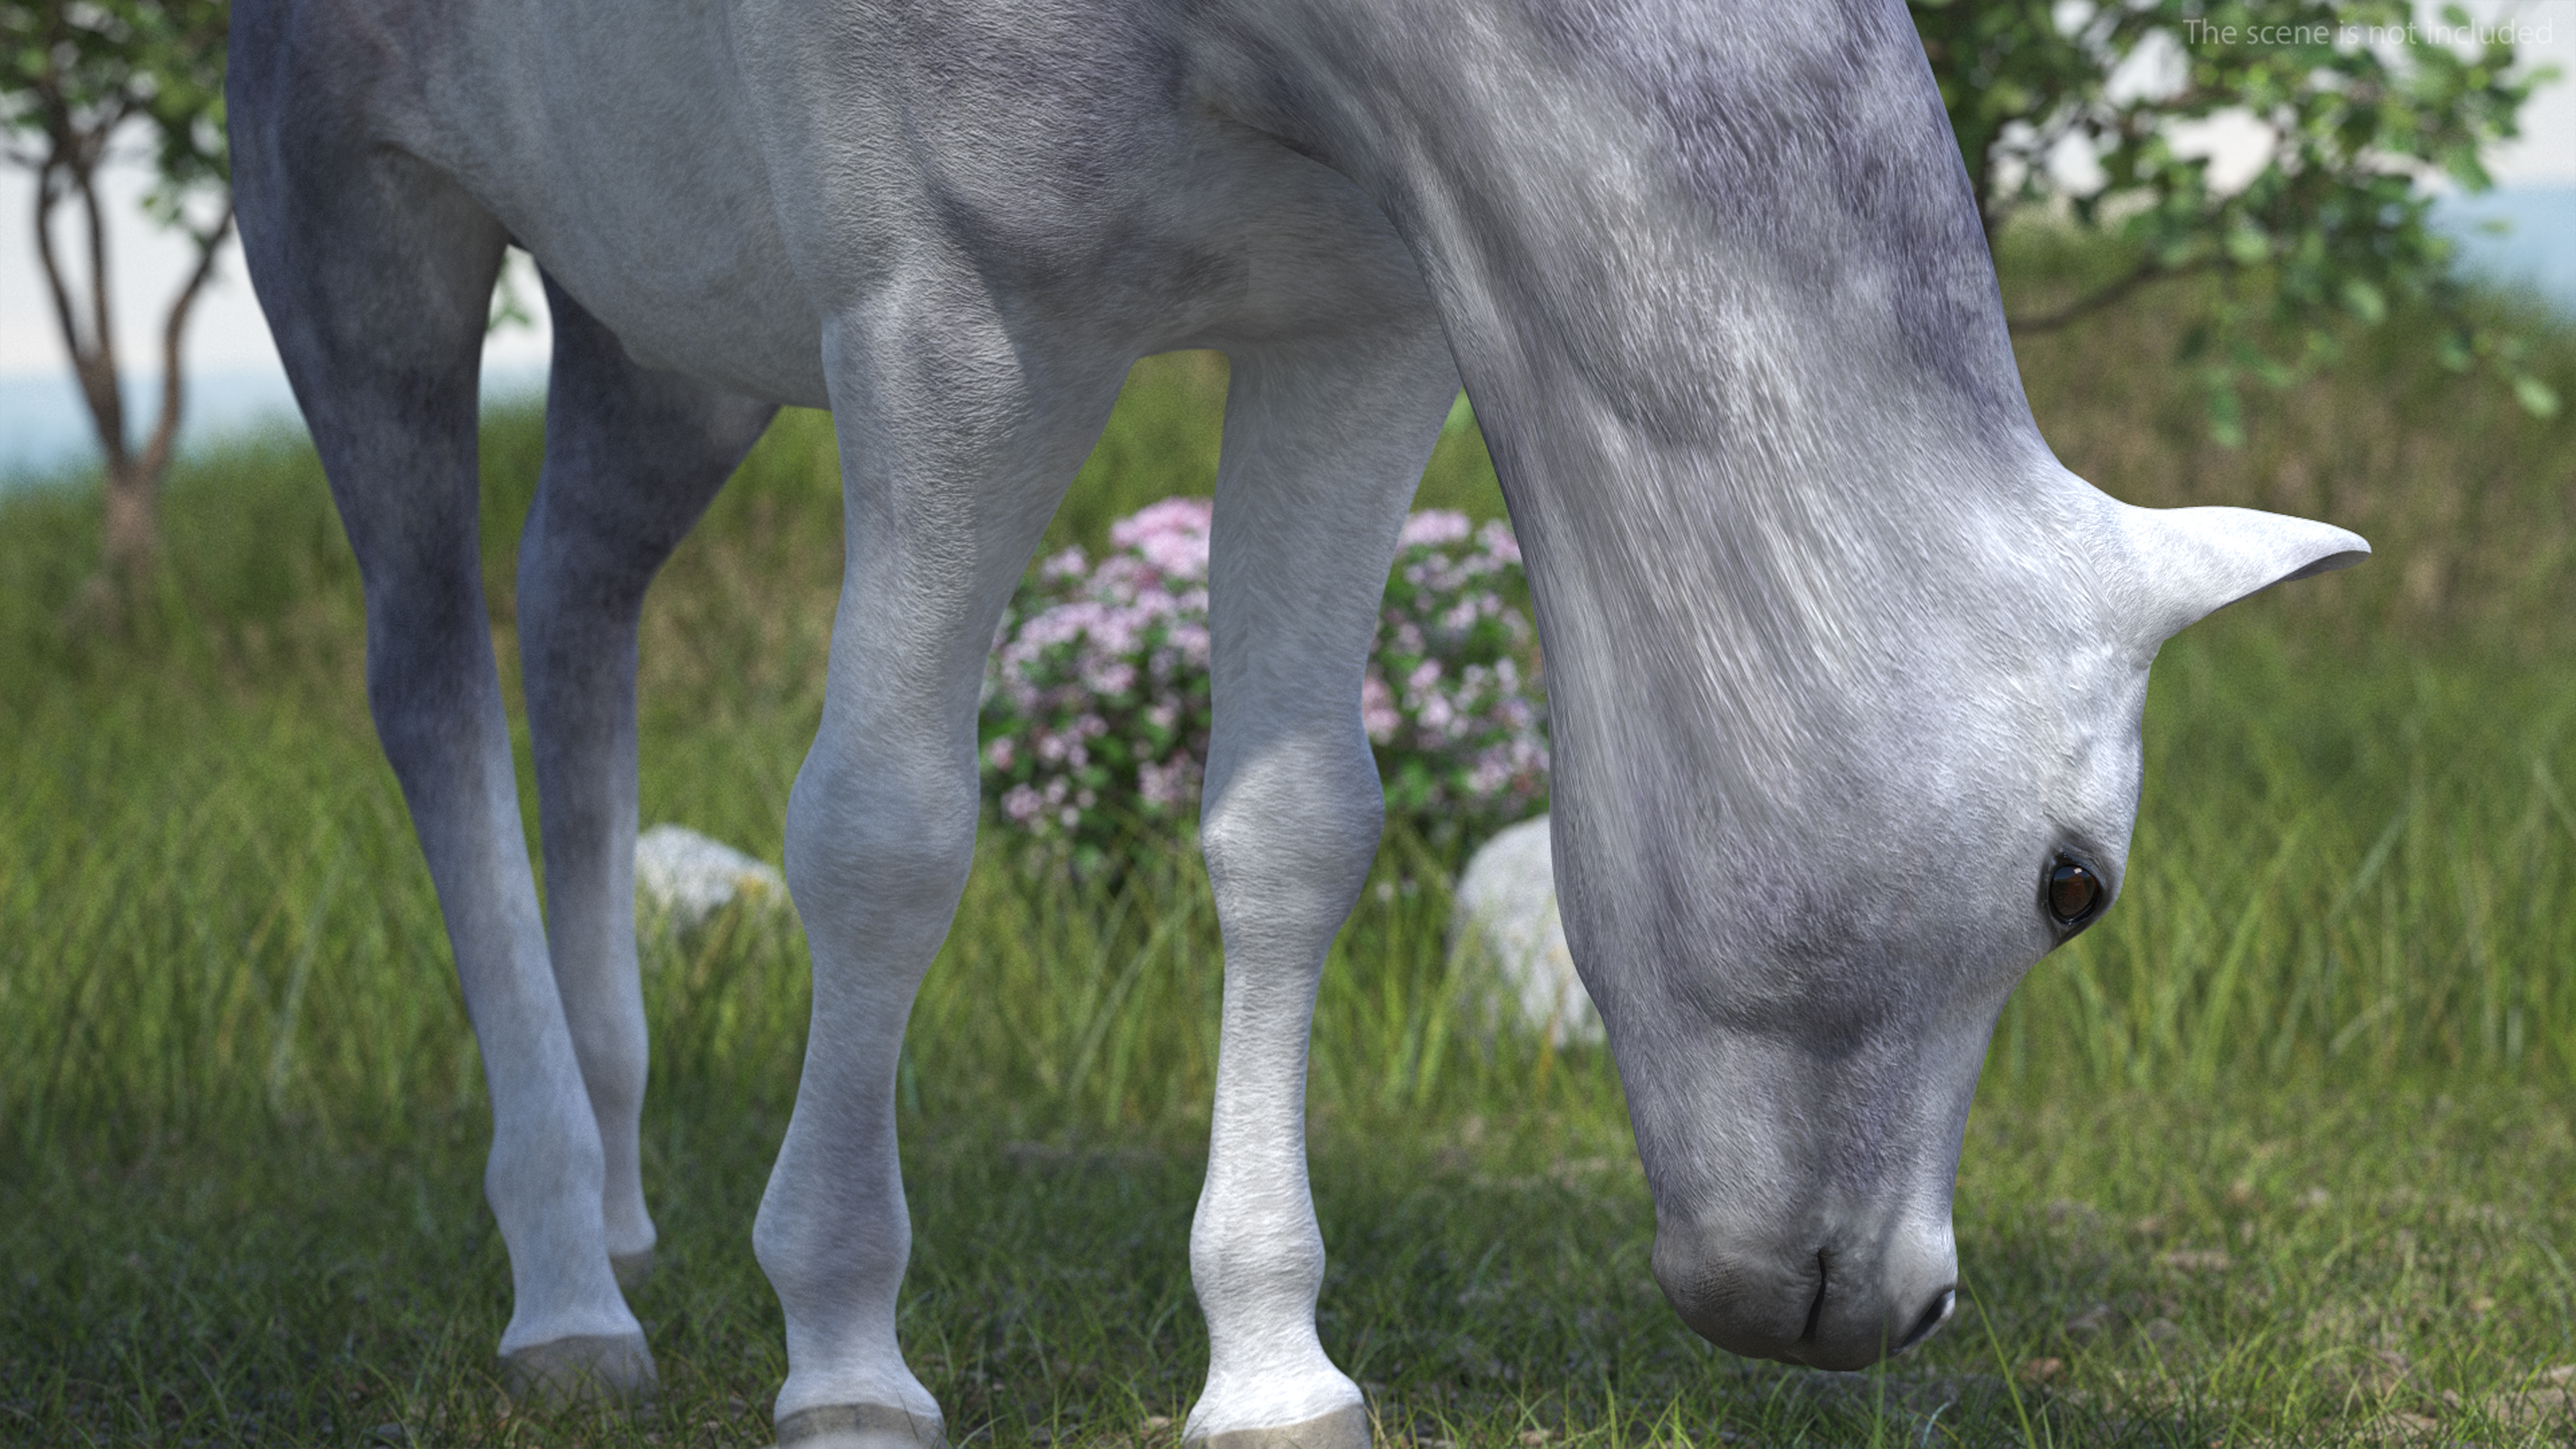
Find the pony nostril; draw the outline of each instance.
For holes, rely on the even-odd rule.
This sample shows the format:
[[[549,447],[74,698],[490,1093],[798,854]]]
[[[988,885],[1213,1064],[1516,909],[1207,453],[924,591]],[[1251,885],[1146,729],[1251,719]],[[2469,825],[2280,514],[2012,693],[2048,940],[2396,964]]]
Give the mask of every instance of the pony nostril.
[[[1829,1270],[1826,1256],[1820,1251],[1817,1257],[1818,1271],[1817,1289],[1809,1308],[1804,1328],[1799,1341],[1804,1344],[1816,1342],[1822,1313],[1825,1303]]]
[[[1916,1346],[1944,1323],[1954,1309],[1955,1295],[1954,1290],[1944,1289],[1929,1305],[1894,1352],[1901,1354]]]

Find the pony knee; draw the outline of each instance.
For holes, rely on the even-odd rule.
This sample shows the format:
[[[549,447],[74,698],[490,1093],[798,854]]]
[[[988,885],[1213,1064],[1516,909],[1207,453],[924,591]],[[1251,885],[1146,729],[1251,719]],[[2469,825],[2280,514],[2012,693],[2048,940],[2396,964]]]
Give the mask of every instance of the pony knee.
[[[865,956],[926,968],[962,893],[973,861],[978,786],[970,766],[957,781],[938,777],[949,773],[823,760],[820,742],[791,790],[786,823],[785,877],[807,930],[859,946]]]
[[[1241,918],[1247,910],[1271,917],[1281,926],[1298,920],[1330,937],[1355,903],[1383,831],[1384,794],[1364,746],[1356,760],[1297,760],[1283,750],[1259,763],[1226,772],[1223,782],[1209,793],[1202,811],[1201,846],[1221,910]]]

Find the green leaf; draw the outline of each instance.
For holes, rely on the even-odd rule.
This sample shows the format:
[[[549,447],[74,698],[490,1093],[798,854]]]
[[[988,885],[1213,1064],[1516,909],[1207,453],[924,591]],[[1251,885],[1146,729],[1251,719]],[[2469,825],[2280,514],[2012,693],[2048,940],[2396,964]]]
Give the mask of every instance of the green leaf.
[[[2556,417],[2560,407],[2560,401],[2555,391],[2538,378],[2526,373],[2513,377],[2512,385],[2518,401],[2527,413],[2536,418],[2546,420]]]
[[[2214,441],[2231,450],[2242,447],[2246,439],[2243,425],[2241,401],[2232,379],[2223,372],[2214,372],[2209,379],[2208,408],[2210,435]]]

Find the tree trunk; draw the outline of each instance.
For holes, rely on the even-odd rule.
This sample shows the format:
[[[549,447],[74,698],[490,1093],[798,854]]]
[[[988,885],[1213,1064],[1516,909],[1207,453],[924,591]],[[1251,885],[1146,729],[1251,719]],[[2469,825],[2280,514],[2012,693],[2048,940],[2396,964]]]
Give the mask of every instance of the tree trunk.
[[[162,469],[150,465],[157,460],[129,456],[120,467],[108,469],[105,479],[103,568],[113,579],[128,584],[147,575],[158,549],[157,502]]]
[[[37,250],[76,377],[101,445],[105,483],[102,576],[88,593],[94,601],[129,595],[150,570],[158,551],[157,502],[183,413],[182,341],[186,323],[234,223],[229,201],[214,227],[198,235],[199,257],[166,312],[161,341],[162,397],[150,432],[139,449],[129,446],[112,319],[106,219],[96,187],[96,168],[112,123],[93,135],[65,136],[40,170],[35,225]],[[76,301],[55,248],[51,222],[56,205],[76,197],[87,228],[88,295],[85,308]]]

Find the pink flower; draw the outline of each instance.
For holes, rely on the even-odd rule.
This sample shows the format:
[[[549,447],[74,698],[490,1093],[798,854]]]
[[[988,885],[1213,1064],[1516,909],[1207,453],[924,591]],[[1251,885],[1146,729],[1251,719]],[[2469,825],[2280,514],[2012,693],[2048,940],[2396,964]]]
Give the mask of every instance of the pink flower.
[[[1154,571],[1166,578],[1201,580],[1207,578],[1213,510],[1212,499],[1175,496],[1153,504],[1111,527],[1111,542],[1117,547],[1136,551]]]
[[[1421,704],[1418,713],[1419,724],[1436,738],[1447,740],[1451,726],[1456,717],[1454,709],[1446,698],[1434,693]]]
[[[1144,539],[1157,534],[1207,535],[1212,526],[1213,500],[1205,497],[1173,496],[1150,505],[1130,517],[1112,525],[1111,538],[1114,545],[1123,548],[1139,546]]]
[[[987,757],[994,770],[1005,772],[1009,771],[1015,759],[1015,750],[1010,736],[1002,736],[993,740],[987,750]]]
[[[1015,786],[1002,797],[1001,807],[1007,819],[1025,828],[1036,820],[1044,804],[1038,792],[1028,784],[1023,783]]]
[[[1162,763],[1144,762],[1138,768],[1138,787],[1141,798],[1149,805],[1164,808],[1180,806],[1195,792],[1195,763],[1185,754]]]
[[[1097,602],[1122,604],[1133,600],[1139,591],[1155,582],[1145,561],[1130,553],[1120,553],[1104,559],[1089,581],[1087,591]]]
[[[1450,510],[1428,510],[1412,514],[1405,522],[1399,535],[1399,548],[1405,548],[1421,545],[1435,546],[1458,542],[1468,537],[1471,525],[1465,513]]]
[[[1121,658],[1111,657],[1090,661],[1082,672],[1084,687],[1096,695],[1123,695],[1135,688],[1138,673],[1134,665]]]
[[[1379,670],[1372,665],[1364,676],[1361,700],[1361,716],[1365,731],[1373,742],[1382,746],[1393,742],[1404,721]]]

